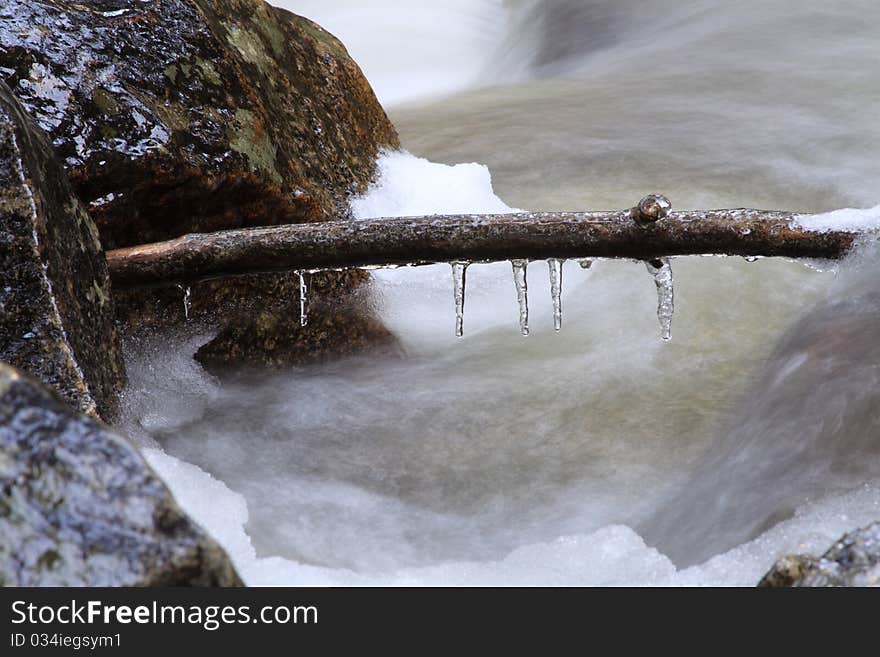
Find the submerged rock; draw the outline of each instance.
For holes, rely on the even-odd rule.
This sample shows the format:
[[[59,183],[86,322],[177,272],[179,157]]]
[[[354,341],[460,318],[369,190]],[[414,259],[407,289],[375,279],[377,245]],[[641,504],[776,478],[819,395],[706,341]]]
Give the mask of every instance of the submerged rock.
[[[375,173],[375,158],[381,148],[397,148],[398,136],[360,70],[337,39],[310,21],[257,0],[96,0],[86,3],[69,0],[0,1],[0,68],[29,112],[49,132],[76,189],[96,221],[106,249],[172,238],[190,232],[323,220],[347,214],[347,197],[364,189]],[[225,309],[216,327],[246,334],[253,318],[251,308],[242,311],[256,284],[227,281],[192,286],[192,311]],[[172,288],[163,292],[139,291],[117,294],[117,304],[133,325],[182,320],[179,299]],[[264,309],[298,295],[297,276],[276,274],[266,278]],[[305,329],[298,344],[311,345],[311,333]],[[329,273],[326,277],[352,283],[353,278]],[[288,358],[294,362],[303,355],[299,347]]]
[[[239,578],[224,551],[181,511],[171,494],[130,443],[91,418],[76,415],[39,384],[6,365],[0,363],[0,586],[242,585]]]
[[[820,558],[805,555],[787,556],[780,559],[762,579],[758,586],[765,587],[789,587],[880,586],[880,521],[847,534],[836,543]]]
[[[125,379],[113,314],[107,268],[95,226],[75,196],[45,134],[26,115],[6,84],[0,82],[0,257],[0,358],[34,375],[58,391],[69,404],[82,411],[112,418],[118,407],[118,393]]]

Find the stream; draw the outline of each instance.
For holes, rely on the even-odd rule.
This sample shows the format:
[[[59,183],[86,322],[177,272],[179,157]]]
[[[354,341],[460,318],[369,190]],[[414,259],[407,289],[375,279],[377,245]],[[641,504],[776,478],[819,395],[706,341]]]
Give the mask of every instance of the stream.
[[[373,302],[404,348],[402,359],[364,357],[283,372],[240,374],[220,384],[191,359],[207,336],[131,340],[125,349],[130,379],[122,428],[137,438],[184,508],[220,540],[249,584],[617,584],[754,585],[779,555],[823,551],[843,533],[880,518],[880,271],[878,248],[869,242],[836,268],[771,259],[673,258],[674,302],[670,340],[661,340],[657,286],[642,262],[528,263],[528,337],[524,337],[511,263],[469,265],[461,337],[457,337],[453,267],[448,264],[373,271]],[[342,39],[373,85],[398,129],[405,151],[383,154],[377,184],[351,205],[356,217],[444,213],[627,208],[652,191],[667,195],[675,208],[761,207],[815,213],[877,203],[880,83],[878,75],[880,5],[846,0],[813,8],[788,0],[725,2],[567,0],[414,2],[285,0],[274,2],[315,20]],[[561,273],[561,318],[551,295],[550,272]]]

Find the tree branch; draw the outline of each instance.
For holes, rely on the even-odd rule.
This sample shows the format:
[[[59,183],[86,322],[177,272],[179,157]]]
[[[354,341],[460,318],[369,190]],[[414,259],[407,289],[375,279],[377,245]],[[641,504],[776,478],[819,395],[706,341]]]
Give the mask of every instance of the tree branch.
[[[618,258],[651,259],[667,256],[705,254],[802,258],[839,258],[849,250],[858,233],[845,231],[816,232],[803,229],[793,222],[796,213],[747,209],[671,212],[663,197],[647,197],[631,211],[560,213],[539,212],[497,215],[452,215],[378,219],[287,225],[187,235],[170,241],[113,250],[106,254],[113,284],[119,288],[186,283],[225,276],[291,270],[310,270],[459,261],[493,261],[513,259],[580,258]]]

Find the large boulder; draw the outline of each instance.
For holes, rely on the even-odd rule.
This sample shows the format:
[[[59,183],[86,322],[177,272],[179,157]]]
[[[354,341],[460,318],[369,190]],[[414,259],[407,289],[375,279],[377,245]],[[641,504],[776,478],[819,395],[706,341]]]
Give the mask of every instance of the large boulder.
[[[76,189],[96,221],[105,249],[172,238],[188,232],[324,220],[347,213],[347,197],[364,189],[375,174],[375,159],[380,149],[398,147],[398,136],[361,72],[339,41],[313,22],[256,0],[94,0],[86,4],[75,0],[0,0],[0,68],[26,108],[50,134]],[[194,317],[212,314],[226,334],[251,335],[254,280],[241,284],[229,280],[193,286],[189,297]],[[325,341],[315,327],[298,328],[298,318],[285,304],[299,296],[296,275],[275,274],[261,278],[259,308],[275,308],[285,330],[299,333],[288,359],[295,362]],[[124,317],[139,325],[181,321],[181,295],[173,287],[162,291],[116,294]],[[363,320],[363,326],[352,326],[345,334],[388,340],[387,331],[377,332],[368,312],[334,317],[335,304],[323,310],[333,324]],[[316,287],[353,289],[368,279],[334,272],[319,275]],[[249,350],[271,349],[279,341],[269,334],[264,342],[251,341]],[[212,360],[234,359],[232,351],[213,348]]]
[[[847,534],[837,542],[820,558],[807,555],[794,555],[781,558],[762,579],[758,586],[765,587],[834,587],[847,586],[851,587],[880,586],[880,521]]]
[[[174,498],[131,444],[93,419],[76,414],[38,383],[10,367],[0,363],[0,586],[242,585],[224,551],[181,511]]]
[[[72,190],[45,134],[28,118],[6,84],[0,81],[0,358],[32,374],[57,390],[72,407],[111,419],[117,409],[118,395],[125,378],[114,320],[107,269],[97,230]]]

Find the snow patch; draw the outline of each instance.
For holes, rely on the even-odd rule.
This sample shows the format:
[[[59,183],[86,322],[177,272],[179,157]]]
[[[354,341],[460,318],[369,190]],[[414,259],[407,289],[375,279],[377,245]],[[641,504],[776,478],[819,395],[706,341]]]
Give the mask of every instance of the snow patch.
[[[426,159],[417,157],[406,151],[387,151],[381,154],[377,162],[377,182],[370,186],[366,194],[351,200],[351,208],[356,218],[393,217],[462,213],[507,213],[516,211],[504,203],[494,192],[488,167],[475,163],[465,163],[450,165],[431,162]]]
[[[793,224],[807,230],[819,232],[827,232],[832,230],[860,232],[866,232],[880,229],[880,205],[865,209],[849,208],[840,209],[825,213],[809,215],[799,215],[793,220]]]

